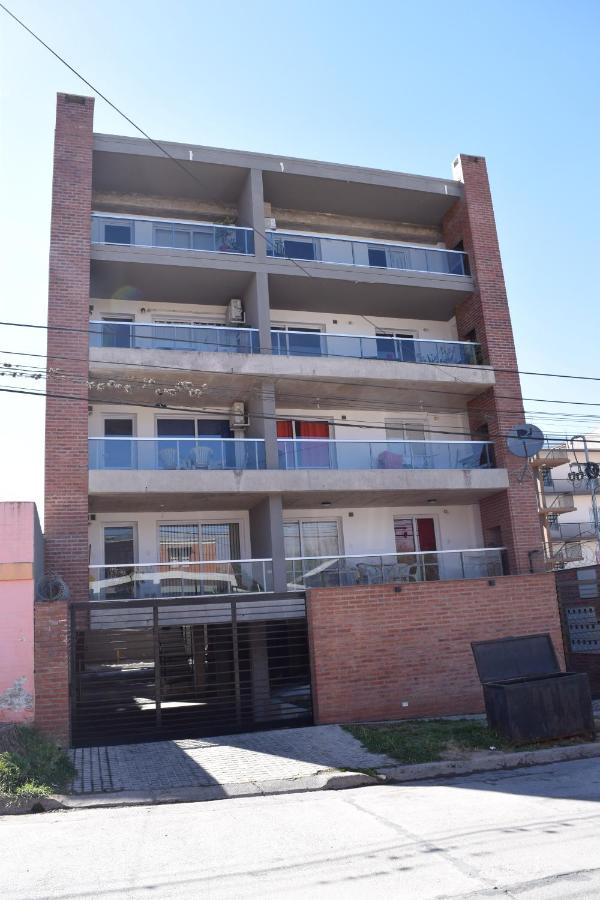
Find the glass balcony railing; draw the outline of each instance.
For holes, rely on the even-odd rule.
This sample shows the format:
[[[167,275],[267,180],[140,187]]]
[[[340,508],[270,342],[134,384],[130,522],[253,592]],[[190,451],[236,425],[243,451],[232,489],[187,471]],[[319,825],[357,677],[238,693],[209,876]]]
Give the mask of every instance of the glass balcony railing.
[[[357,240],[345,238],[281,232],[275,231],[267,231],[267,256],[348,265],[413,271],[427,273],[465,276],[469,274],[468,257],[464,252],[444,249],[385,243],[363,239]]]
[[[127,600],[157,598],[170,598],[227,594],[239,592],[260,592],[273,590],[272,560],[268,559],[249,559],[185,562],[155,563],[145,565],[127,564],[89,567],[89,590],[90,600]]]
[[[112,320],[108,321],[91,321],[89,325],[89,347],[147,349],[165,349],[170,350],[239,353],[250,354],[260,352],[259,334],[257,329],[235,327],[153,323],[136,323],[124,321]]]
[[[494,466],[492,442],[473,442],[405,441],[399,440],[381,441],[322,440],[318,439],[279,439],[279,468],[286,469],[461,469],[489,468]]]
[[[196,470],[265,469],[265,456],[264,441],[260,439],[204,438],[138,438],[106,437],[108,438],[89,438],[89,468],[93,470]]]
[[[252,229],[227,225],[187,221],[172,221],[160,219],[148,219],[137,217],[112,216],[92,213],[91,241],[96,244],[125,245],[226,253],[254,255],[254,233]]]
[[[483,578],[501,576],[504,572],[503,556],[504,548],[491,548],[447,551],[316,557],[312,558],[302,557],[286,559],[288,590],[322,587],[346,586],[360,584],[379,584]]]
[[[481,348],[479,344],[470,342],[449,341],[406,338],[398,338],[391,336],[369,336],[283,329],[271,331],[273,353],[278,355],[347,357],[351,358],[454,365],[476,365],[482,363]]]

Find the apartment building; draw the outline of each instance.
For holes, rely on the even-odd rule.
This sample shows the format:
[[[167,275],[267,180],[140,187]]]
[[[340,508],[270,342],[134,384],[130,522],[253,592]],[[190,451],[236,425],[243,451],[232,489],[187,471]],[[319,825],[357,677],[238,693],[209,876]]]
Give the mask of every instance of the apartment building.
[[[537,591],[531,560],[543,547],[534,485],[517,477],[522,462],[507,453],[504,436],[523,416],[511,326],[484,158],[459,155],[447,179],[191,145],[161,143],[93,132],[93,99],[58,95],[50,269],[46,459],[46,566],[68,582],[72,603],[71,713],[93,731],[109,720],[162,722],[160,734],[194,732],[194,710],[219,709],[205,729],[312,720],[310,679],[322,664],[306,635],[306,592],[342,592],[381,586],[400,591],[426,585],[431,597],[460,596],[464,583],[496,586],[495,607],[511,577],[529,577],[528,590]]]
[[[600,564],[600,549],[594,507],[599,508],[600,480],[598,476],[600,461],[600,432],[593,432],[588,435],[561,442],[541,452],[536,462],[539,474],[539,504],[548,556],[555,569],[582,568]]]

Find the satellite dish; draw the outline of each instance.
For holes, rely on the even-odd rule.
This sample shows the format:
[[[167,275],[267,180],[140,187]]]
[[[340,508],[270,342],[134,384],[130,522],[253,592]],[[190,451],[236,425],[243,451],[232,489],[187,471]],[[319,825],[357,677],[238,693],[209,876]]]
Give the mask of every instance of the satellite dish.
[[[518,457],[525,458],[529,458],[534,456],[542,449],[544,442],[544,434],[537,426],[524,423],[525,424],[514,426],[509,432],[506,441],[509,452]]]
[[[68,587],[64,580],[58,575],[44,575],[37,581],[36,588],[37,594],[40,599],[44,601],[51,601],[66,600],[70,597],[70,592]]]

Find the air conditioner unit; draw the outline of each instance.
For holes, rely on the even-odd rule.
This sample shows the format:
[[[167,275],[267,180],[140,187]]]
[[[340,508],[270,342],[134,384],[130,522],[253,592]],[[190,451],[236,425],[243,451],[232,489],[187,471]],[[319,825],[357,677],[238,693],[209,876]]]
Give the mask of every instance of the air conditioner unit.
[[[243,401],[236,401],[231,406],[229,422],[232,429],[248,428],[249,423],[248,415],[246,413],[245,405]]]
[[[232,298],[228,304],[226,312],[226,320],[228,324],[239,324],[245,322],[245,316],[243,306],[241,299],[236,298]]]

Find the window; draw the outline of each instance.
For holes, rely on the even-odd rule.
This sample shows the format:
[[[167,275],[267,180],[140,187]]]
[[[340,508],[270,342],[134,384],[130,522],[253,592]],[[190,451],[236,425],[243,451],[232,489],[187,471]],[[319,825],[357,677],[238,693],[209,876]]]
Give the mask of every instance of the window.
[[[111,469],[127,469],[134,468],[135,458],[135,452],[132,440],[133,434],[133,419],[124,417],[118,418],[105,418],[104,423],[104,437],[109,438],[115,438],[115,440],[104,441],[104,468]]]
[[[105,224],[104,239],[106,243],[128,245],[132,243],[132,229],[130,224]]]
[[[105,526],[104,533],[105,595],[106,599],[132,599],[135,594],[135,585],[132,565],[135,559],[134,527],[129,525],[123,526]]]
[[[377,358],[382,359],[414,362],[416,358],[416,347],[413,334],[402,332],[391,332],[384,331],[376,333],[376,338]]]
[[[230,441],[218,442],[218,438],[231,439],[233,435],[228,419],[159,418],[156,425],[157,437],[163,439],[158,442],[158,468],[184,469],[234,468],[236,461],[236,442]]]
[[[387,267],[387,259],[385,250],[377,248],[368,248],[368,255],[369,265],[375,267]]]
[[[118,322],[108,317],[103,317],[102,333],[102,347],[121,348],[128,348],[132,346],[132,327],[128,323],[133,322],[133,317],[129,316],[118,316]]]
[[[277,420],[277,435],[279,439],[289,439],[279,446],[279,456],[282,467],[290,469],[297,468],[329,468],[333,467],[335,449],[330,442],[330,423],[299,420]]]
[[[433,454],[435,450],[435,445],[426,442],[425,423],[421,422],[404,422],[400,420],[386,420],[386,438],[390,441],[406,441],[419,443],[399,444],[391,443],[383,452],[383,459],[379,458],[379,465],[384,468],[399,468],[403,467],[422,468],[429,468],[433,461]]]
[[[315,327],[307,327],[303,325],[291,326],[274,326],[272,328],[272,341],[273,351],[278,354],[308,356],[320,356],[323,352],[321,333],[322,329]]]
[[[295,557],[305,557],[312,558],[326,556],[338,556],[340,552],[339,525],[338,520],[318,520],[314,521],[284,522],[284,545],[286,558]]]
[[[240,558],[240,534],[239,523],[185,523],[159,525],[159,544],[160,562],[172,570],[174,578],[161,578],[161,589],[163,594],[190,595],[205,593],[229,593],[237,583],[236,579],[229,566],[225,566],[221,562]],[[216,562],[214,568],[210,565],[212,561]]]

